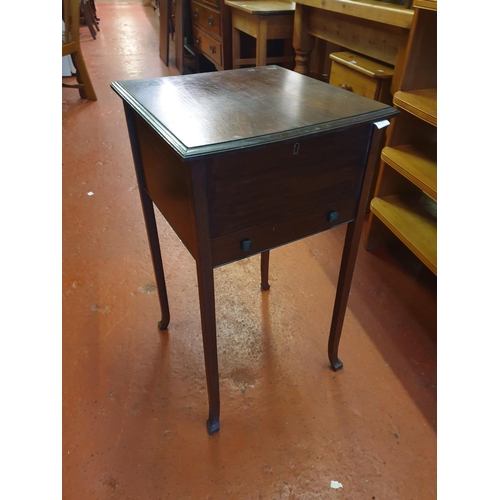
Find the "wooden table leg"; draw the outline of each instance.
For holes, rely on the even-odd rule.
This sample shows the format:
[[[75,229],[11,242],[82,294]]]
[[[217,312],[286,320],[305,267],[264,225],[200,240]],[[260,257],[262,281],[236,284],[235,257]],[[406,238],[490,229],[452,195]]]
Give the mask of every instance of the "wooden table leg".
[[[127,120],[127,124],[132,150],[141,202],[146,226],[147,234],[153,265],[161,310],[161,319],[158,323],[158,327],[162,330],[167,328],[170,321],[170,316],[166,286],[159,241],[154,211],[153,204],[145,188],[145,182],[141,157],[140,150],[137,139],[137,133],[134,120],[134,112],[125,104],[125,112]]]
[[[256,43],[256,66],[266,66],[267,58],[267,21],[266,16],[258,16],[260,17],[259,21],[257,38]]]
[[[314,46],[314,37],[308,34],[308,17],[310,9],[309,7],[301,4],[296,4],[296,8],[294,16],[293,46],[295,51],[295,64],[294,71],[305,75],[309,75],[310,54]]]
[[[270,252],[269,250],[261,253],[261,286],[262,290],[269,290],[270,286],[268,281],[269,267],[269,260]]]
[[[209,416],[206,422],[208,433],[212,435],[220,430],[220,403],[217,349],[214,282],[209,225],[209,217],[207,193],[206,187],[207,183],[206,169],[194,162],[191,165],[191,173],[194,203],[194,214],[197,230],[197,245],[196,260],[203,344],[209,407]]]
[[[330,363],[334,371],[340,370],[344,365],[338,357],[338,350],[346,309],[358,246],[361,233],[362,223],[357,225],[357,220],[348,224],[345,240],[338,282],[331,327],[328,346],[328,352]]]
[[[208,432],[211,436],[220,429],[220,406],[219,383],[217,349],[215,305],[213,269],[202,262],[198,261],[197,265],[198,285],[202,327],[202,331],[206,377],[208,393],[209,409],[209,416],[206,423]]]
[[[235,27],[233,22],[232,37],[233,62],[233,69],[239,69],[242,65],[238,62],[241,58],[241,41],[240,43],[241,32]]]
[[[370,192],[370,188],[376,163],[375,158],[378,154],[380,142],[384,134],[384,129],[379,129],[374,124],[371,141],[365,164],[366,168],[355,220],[349,223],[347,229],[341,263],[331,326],[328,345],[328,354],[331,366],[334,371],[340,370],[344,366],[338,357],[338,350],[354,269],[364,220],[366,203]]]

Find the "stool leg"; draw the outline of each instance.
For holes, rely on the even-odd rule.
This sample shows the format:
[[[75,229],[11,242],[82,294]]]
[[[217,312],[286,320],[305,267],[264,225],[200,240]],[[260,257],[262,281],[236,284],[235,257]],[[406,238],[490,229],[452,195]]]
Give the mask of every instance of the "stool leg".
[[[269,260],[270,252],[269,250],[261,253],[261,286],[262,290],[269,290],[270,286],[268,281],[269,267]]]
[[[256,66],[265,66],[267,61],[267,23],[266,16],[260,16],[257,39],[256,44]]]

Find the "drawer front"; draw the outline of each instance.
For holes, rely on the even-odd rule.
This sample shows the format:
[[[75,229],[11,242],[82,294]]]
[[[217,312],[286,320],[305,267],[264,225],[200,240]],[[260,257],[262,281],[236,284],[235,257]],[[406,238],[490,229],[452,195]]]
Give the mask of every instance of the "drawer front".
[[[217,266],[245,258],[261,252],[331,228],[344,223],[354,220],[356,213],[357,196],[334,201],[327,205],[319,206],[297,214],[290,214],[273,223],[251,228],[214,239],[211,241],[213,264]]]
[[[217,41],[208,35],[198,28],[193,28],[193,38],[195,46],[201,50],[207,57],[220,66],[222,62],[221,43]]]
[[[213,34],[217,37],[221,36],[220,18],[220,14],[197,3],[191,2],[191,11],[193,23],[198,25],[207,33]]]
[[[330,78],[329,83],[334,86],[342,88],[351,87],[348,89],[359,95],[372,99],[377,99],[380,81],[369,77],[347,67],[332,61]]]
[[[363,178],[368,143],[372,127],[370,123],[346,130],[336,131],[324,136],[280,143],[252,150],[228,153],[214,158],[211,163],[210,188],[211,197],[209,201],[211,238],[215,238],[246,229],[282,220],[291,215],[308,211],[317,207],[325,207],[359,195]]]

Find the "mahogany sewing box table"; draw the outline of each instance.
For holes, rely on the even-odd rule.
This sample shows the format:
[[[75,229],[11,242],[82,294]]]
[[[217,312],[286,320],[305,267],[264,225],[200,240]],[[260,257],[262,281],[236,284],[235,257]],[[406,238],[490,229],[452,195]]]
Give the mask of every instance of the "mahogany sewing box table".
[[[262,290],[268,290],[269,249],[348,223],[328,345],[328,355],[333,371],[343,367],[338,355],[338,348],[363,221],[373,167],[383,133],[380,123],[397,114],[396,109],[277,66],[259,67],[152,79],[112,82],[111,87],[123,100],[162,314],[159,329],[167,328],[170,318],[165,280],[153,205],[154,203],[196,261],[209,408],[207,428],[210,435],[219,430],[220,405],[213,268],[260,253]]]

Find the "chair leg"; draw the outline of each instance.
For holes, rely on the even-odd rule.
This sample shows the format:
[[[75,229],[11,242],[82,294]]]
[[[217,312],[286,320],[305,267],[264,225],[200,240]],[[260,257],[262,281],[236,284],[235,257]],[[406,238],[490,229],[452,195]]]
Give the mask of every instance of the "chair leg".
[[[100,31],[99,24],[99,20],[100,20],[97,16],[97,14],[94,0],[89,0],[88,2],[89,6],[89,10],[91,14],[92,23],[93,23],[97,31]]]
[[[89,9],[89,4],[86,0],[82,0],[80,4],[82,12],[84,17],[85,23],[87,26],[94,40],[95,38],[96,40],[96,31],[94,28],[93,22],[92,21],[92,17],[91,13]]]
[[[77,81],[83,85],[83,88],[79,89],[80,95],[82,98],[90,100],[98,100],[94,90],[90,76],[87,70],[83,56],[80,50],[79,50],[72,54],[71,54],[74,65],[77,71]]]

